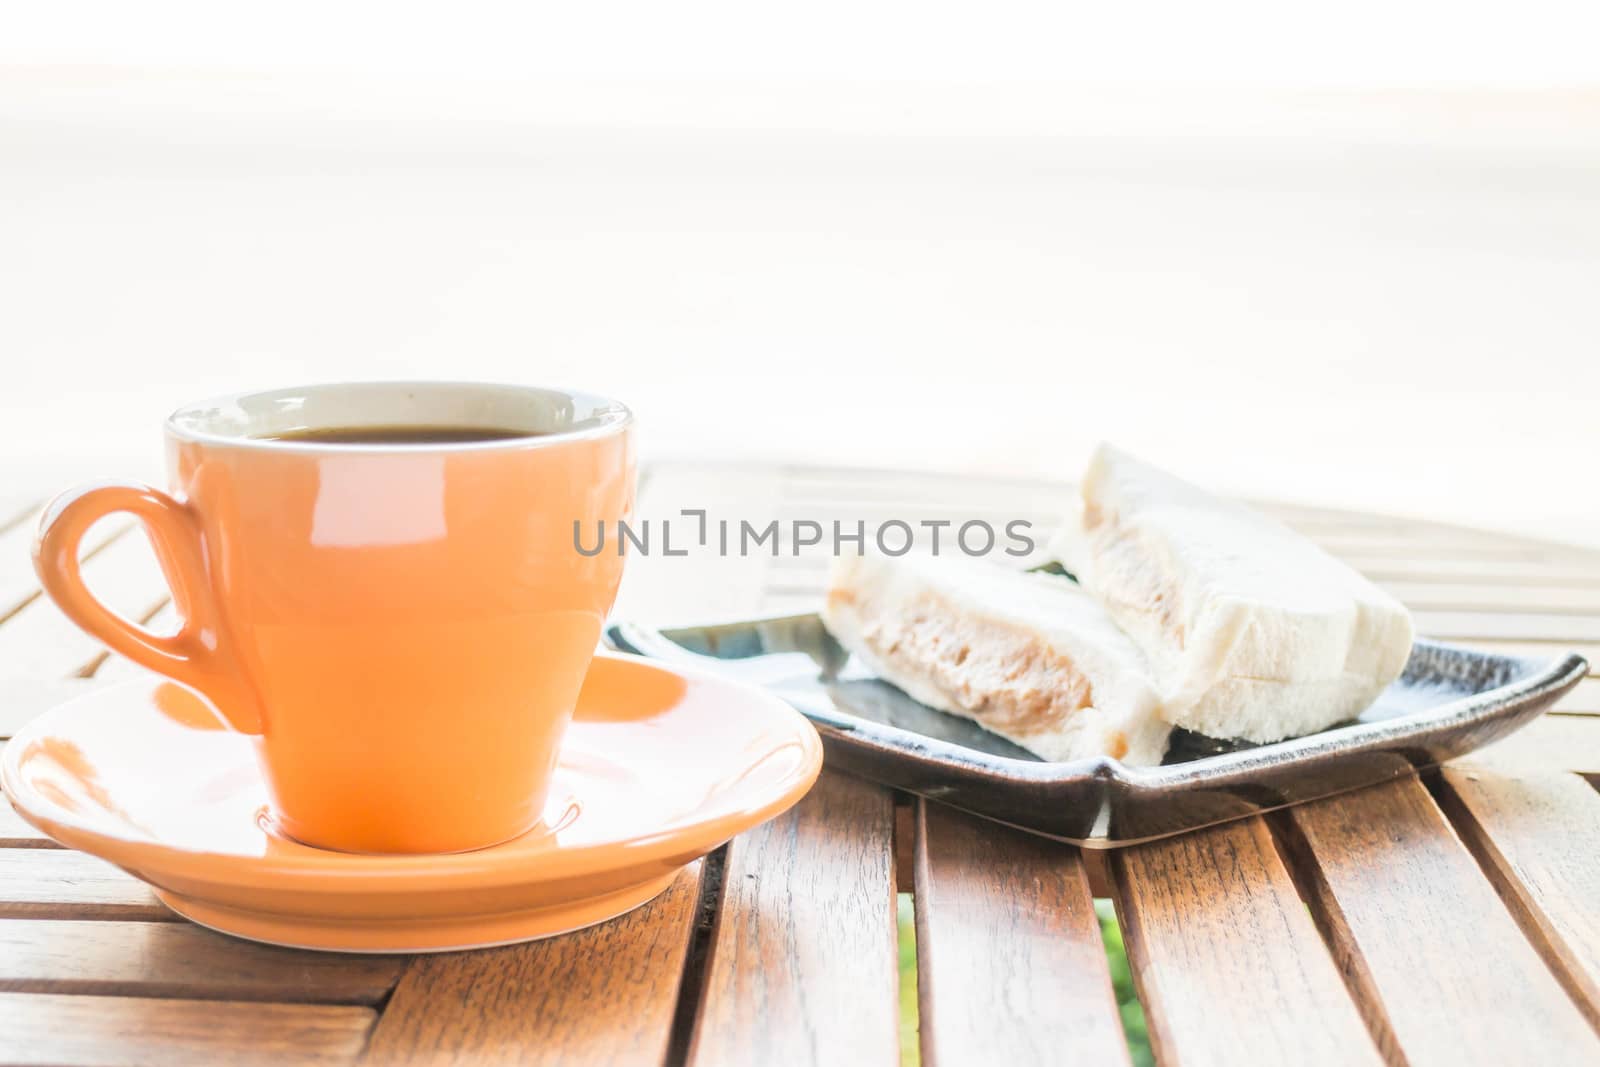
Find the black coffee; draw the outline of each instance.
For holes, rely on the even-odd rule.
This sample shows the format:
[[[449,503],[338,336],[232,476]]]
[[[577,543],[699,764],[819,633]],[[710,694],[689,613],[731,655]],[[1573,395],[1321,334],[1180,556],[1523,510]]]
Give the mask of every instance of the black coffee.
[[[474,443],[544,436],[539,432],[507,428],[451,425],[363,425],[298,430],[260,436],[266,440],[334,445],[417,445]]]

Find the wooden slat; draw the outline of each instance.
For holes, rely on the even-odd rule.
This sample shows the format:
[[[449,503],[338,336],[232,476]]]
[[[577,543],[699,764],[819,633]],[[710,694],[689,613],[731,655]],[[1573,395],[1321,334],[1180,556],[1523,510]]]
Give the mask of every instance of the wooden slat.
[[[1587,562],[1551,562],[1520,560],[1474,560],[1446,559],[1397,553],[1349,560],[1357,570],[1381,584],[1390,581],[1405,581],[1411,583],[1442,582],[1447,584],[1504,585],[1527,587],[1547,585],[1592,588],[1600,587],[1600,568]]]
[[[1429,519],[1274,500],[1247,499],[1245,503],[1272,516],[1296,529],[1313,530],[1381,531],[1401,535],[1424,542],[1431,538],[1474,538],[1493,541],[1511,540],[1558,549],[1569,550],[1580,547],[1563,542],[1536,538],[1523,534],[1455,524]]]
[[[57,849],[27,848],[0,848],[0,917],[25,918],[120,919],[168,920],[177,918],[161,904],[146,885],[108,863],[79,852]]]
[[[1552,713],[1563,714],[1577,714],[1600,715],[1600,678],[1590,676],[1584,679],[1558,702],[1552,709]]]
[[[1163,1063],[1237,1065],[1319,1064],[1344,1065],[1381,1063],[1376,1047],[1282,861],[1266,824],[1257,817],[1111,853],[1111,862],[1125,942],[1158,1060]]]
[[[1029,502],[1048,513],[1064,511],[1072,487],[1058,482],[950,476],[946,474],[901,471],[786,468],[776,479],[784,500],[841,512],[865,506],[922,507],[948,505],[954,498],[972,507],[1006,508]]]
[[[1600,586],[1569,586],[1555,585],[1527,586],[1466,583],[1458,584],[1397,581],[1386,581],[1380,584],[1414,611],[1463,611],[1487,613],[1523,613],[1528,612],[1600,615]]]
[[[0,919],[0,990],[9,991],[324,1003],[376,1004],[388,993],[399,976],[405,961],[398,957],[307,952],[262,945],[230,938],[188,923]]]
[[[1370,1018],[1381,1015],[1385,1029],[1411,1066],[1476,1064],[1600,1062],[1600,1040],[1519,928],[1419,780],[1407,779],[1292,809],[1284,819],[1294,828],[1292,853],[1315,911],[1346,972],[1355,976]]]
[[[125,1067],[130,1064],[159,1064],[165,1067],[296,1064],[301,1066],[351,1063],[359,1053],[375,1013],[366,1007],[268,1004],[0,992],[0,1047],[5,1063],[19,1067]]]
[[[810,795],[788,814],[735,840],[728,848],[724,884],[707,965],[696,990],[699,1010],[690,1036],[688,1060],[694,1064],[755,1063],[893,1063],[898,1057],[897,938],[895,908],[894,802],[890,792],[854,779],[825,773]],[[679,496],[682,479],[665,473],[653,486],[664,506],[706,506],[729,517],[766,522],[790,488],[775,484],[737,485],[719,495],[710,487],[725,483],[725,471],[702,475],[689,499]],[[779,560],[765,557],[730,570],[725,559],[699,565],[699,582],[717,587],[723,615],[750,617],[774,611],[767,588]],[[680,572],[677,612],[700,600]]]
[[[48,598],[40,596],[0,626],[0,677],[52,678],[72,675],[99,661],[105,648],[70,622]],[[111,609],[131,619],[142,620],[154,613],[167,599],[166,587],[143,531],[121,535],[85,561],[82,570],[87,586]]]
[[[0,534],[4,534],[36,517],[44,505],[43,495],[24,491],[15,491],[9,487],[0,491]]]
[[[1592,579],[1586,595],[1600,592],[1600,564],[1582,556],[1557,556],[1549,559],[1543,550],[1512,545],[1491,549],[1482,547],[1442,549],[1397,541],[1379,545],[1324,537],[1314,539],[1323,549],[1357,569],[1377,575],[1406,577],[1415,572],[1439,571],[1467,582],[1473,576],[1504,574],[1556,576],[1577,573]],[[936,520],[951,524],[938,531],[940,548],[955,544],[956,531],[964,521],[987,520],[1004,546],[1006,525],[1014,519],[1030,523],[1027,534],[1039,547],[1047,544],[1055,532],[1055,522],[1025,506],[1008,509],[970,505],[940,508],[890,508],[872,507],[833,509],[800,503],[782,505],[777,514],[785,539],[794,519],[815,520],[831,533],[832,522],[839,521],[851,530],[861,521],[870,545],[881,522],[893,518],[909,524],[919,546],[931,549],[933,532],[922,525]],[[827,540],[799,556],[813,569],[827,565]],[[788,540],[784,540],[780,555],[795,559]],[[1426,588],[1426,582],[1408,583],[1411,589]],[[773,516],[761,515],[763,522]]]
[[[844,509],[870,504],[895,506],[946,505],[955,497],[967,504],[989,508],[1042,507],[1049,514],[1061,512],[1074,488],[1069,481],[952,476],[946,473],[790,467],[780,472],[785,498],[816,506]],[[1519,535],[1418,519],[1275,501],[1249,500],[1249,504],[1309,536],[1357,543],[1433,547],[1504,547],[1564,554],[1582,554],[1586,549]]]
[[[0,625],[40,596],[40,586],[32,563],[32,544],[39,517],[36,510],[0,534]],[[113,541],[119,539],[133,527],[133,523],[124,518],[108,520],[98,524],[87,533],[79,549],[85,559],[91,559]]]
[[[150,679],[154,677],[152,672],[117,654],[109,653],[92,669],[91,676],[95,682],[108,684],[140,679]],[[175,605],[169,599],[156,613],[144,621],[145,627],[158,635],[175,633],[180,623]]]
[[[1358,567],[1367,561],[1386,561],[1397,559],[1449,563],[1493,569],[1508,567],[1515,571],[1530,567],[1557,570],[1572,569],[1594,573],[1597,569],[1596,561],[1588,550],[1513,539],[1480,540],[1442,539],[1407,536],[1394,537],[1362,535],[1318,534],[1310,538],[1331,554]]]
[[[732,544],[737,545],[738,519],[770,515],[775,507],[777,488],[770,470],[704,471],[667,468],[656,472],[639,502],[638,516],[652,520],[654,549],[658,551],[662,522],[671,521],[673,547],[689,551],[684,557],[647,556],[634,560],[627,568],[614,612],[614,617],[644,619],[664,625],[751,617],[758,609],[760,594],[772,558],[759,551],[742,557],[732,548],[728,556],[718,556],[716,520],[729,519]],[[698,520],[680,514],[686,508],[707,510],[710,526],[707,547],[697,546]]]
[[[1383,556],[1343,557],[1357,570],[1381,585],[1402,580],[1414,588],[1438,581],[1455,588],[1467,585],[1485,590],[1485,595],[1502,586],[1524,589],[1552,587],[1600,591],[1600,566],[1522,561],[1463,561],[1391,554]],[[792,581],[814,581],[828,570],[828,556],[823,552],[813,550],[797,557],[785,553],[770,562],[772,569]],[[1042,546],[1045,539],[1035,530],[1035,539]]]
[[[1502,774],[1519,775],[1568,771],[1583,774],[1600,774],[1600,716],[1546,715],[1499,742],[1452,761],[1448,766],[1466,768],[1481,766]]]
[[[0,795],[0,848],[17,848],[54,847],[54,843],[41,832],[25,821],[16,813],[9,800]]]
[[[32,565],[31,546],[38,519],[39,505],[22,514],[8,514],[0,531],[0,622],[6,619],[38,593],[40,587]]]
[[[1600,1026],[1600,863],[1600,793],[1586,780],[1571,774],[1544,774],[1519,778],[1471,769],[1446,769],[1440,801],[1523,928],[1572,994],[1593,1025]]]
[[[0,678],[0,739],[8,738],[34,717],[53,707],[94,690],[98,683],[77,679],[19,678]]]
[[[837,774],[825,773],[811,793],[788,813],[734,840],[728,847],[724,887],[689,1060],[694,1065],[761,1064],[765,1067],[822,1064],[893,1064],[898,1058],[897,940],[893,851],[893,802],[888,790]]]
[[[1357,558],[1364,555],[1415,554],[1422,557],[1471,560],[1518,559],[1600,564],[1600,558],[1592,549],[1472,528],[1423,524],[1411,524],[1395,528],[1373,527],[1345,527],[1324,523],[1290,521],[1288,525],[1335,553]]]
[[[919,1011],[922,1061],[925,1066],[994,1063],[1015,1067],[1064,1063],[1103,1064],[1127,1063],[1128,1054],[1088,880],[1075,848],[976,819],[924,800],[917,807],[915,886]]]
[[[1473,639],[1461,642],[1469,647],[1512,655],[1551,660],[1573,653],[1583,656],[1588,662],[1588,675],[1592,677],[1600,675],[1600,642],[1560,641],[1548,642],[1523,640]]]
[[[1600,614],[1505,613],[1414,611],[1414,620],[1417,632],[1433,637],[1450,640],[1522,640],[1561,643],[1600,642]]]
[[[802,476],[791,471],[782,480],[785,517],[864,519],[869,525],[890,516],[915,523],[925,518],[972,516],[1028,518],[1047,537],[1074,490],[1069,484],[1025,481],[1013,482],[896,472],[813,472]],[[1600,571],[1600,554],[1591,549],[1512,534],[1432,522],[1255,501],[1254,506],[1280,519],[1336,554],[1353,559],[1401,556],[1469,562],[1493,560],[1536,561],[1572,561]]]
[[[687,948],[696,917],[699,864],[683,872],[664,895],[619,920],[545,941],[475,952],[417,956],[409,965],[374,1032],[368,1057],[375,1064],[660,1064],[666,1054]]]

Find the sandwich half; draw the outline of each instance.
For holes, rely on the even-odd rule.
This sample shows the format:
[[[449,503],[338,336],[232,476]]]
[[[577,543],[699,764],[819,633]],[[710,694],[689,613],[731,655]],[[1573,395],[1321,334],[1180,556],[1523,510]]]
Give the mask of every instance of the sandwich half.
[[[1266,742],[1312,733],[1357,715],[1403,670],[1414,635],[1408,611],[1395,599],[1303,537],[1247,507],[1218,498],[1110,446],[1102,445],[1093,457],[1062,531],[1053,543],[1056,556],[1144,652],[1159,684],[1165,715],[1174,724],[1211,737]]]
[[[830,632],[879,676],[928,706],[969,718],[1049,761],[1106,755],[1135,766],[1160,763],[1171,728],[1162,718],[1158,693],[1144,656],[1093,599],[1068,578],[1025,573],[965,558],[910,555],[894,558],[871,555],[836,559],[822,617]]]

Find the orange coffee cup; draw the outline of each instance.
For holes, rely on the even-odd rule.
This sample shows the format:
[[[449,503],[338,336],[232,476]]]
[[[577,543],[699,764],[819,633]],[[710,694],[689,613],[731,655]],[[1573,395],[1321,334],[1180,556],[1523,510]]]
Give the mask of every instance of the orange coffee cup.
[[[181,408],[165,423],[171,494],[138,484],[95,484],[63,494],[47,508],[34,549],[44,588],[70,618],[113,650],[206,695],[233,728],[256,736],[273,820],[306,844],[349,851],[407,853],[464,851],[509,840],[533,828],[540,818],[560,744],[623,572],[621,555],[579,553],[575,523],[586,533],[631,517],[636,477],[630,413],[620,404],[584,394],[514,386],[432,383],[374,383],[316,386],[236,396]],[[174,636],[157,635],[111,612],[82,584],[79,543],[93,522],[113,512],[130,512],[146,527],[184,623]],[[522,433],[492,440],[349,444],[314,432],[354,427],[442,427]]]

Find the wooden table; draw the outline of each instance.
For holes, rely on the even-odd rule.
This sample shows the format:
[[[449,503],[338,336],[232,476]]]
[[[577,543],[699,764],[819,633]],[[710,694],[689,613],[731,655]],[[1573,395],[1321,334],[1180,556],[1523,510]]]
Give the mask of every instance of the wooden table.
[[[0,1062],[69,1064],[286,1062],[731,1064],[891,1064],[919,1052],[926,1064],[1116,1064],[1128,1058],[1092,899],[1114,899],[1157,1059],[1163,1063],[1600,1063],[1600,680],[1588,679],[1553,714],[1499,746],[1433,775],[1101,856],[1008,830],[865,782],[827,773],[799,807],[687,869],[664,896],[620,921],[546,942],[474,953],[405,957],[326,956],[235,941],[174,919],[141,883],[100,861],[55,847],[0,805]],[[1295,507],[1271,508],[1409,602],[1423,633],[1492,648],[1549,653],[1576,647],[1600,664],[1600,553],[1414,521]],[[715,518],[1027,518],[1046,526],[1063,499],[1059,486],[811,469],[671,466],[651,472],[641,512],[658,518],[705,506]],[[137,669],[106,656],[39,597],[26,554],[38,501],[22,496],[0,509],[0,738],[63,696],[130,675]],[[825,561],[818,555],[713,560],[697,555],[634,561],[618,612],[670,622],[803,610],[814,603]],[[93,539],[84,573],[106,600],[129,615],[162,623],[166,597],[141,538],[113,524]],[[914,892],[920,1043],[900,1048],[896,892]]]

